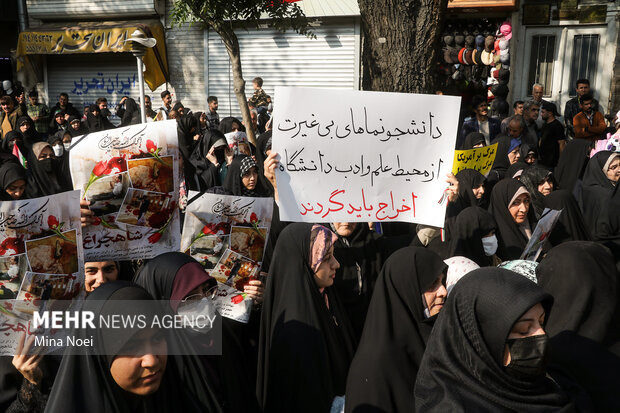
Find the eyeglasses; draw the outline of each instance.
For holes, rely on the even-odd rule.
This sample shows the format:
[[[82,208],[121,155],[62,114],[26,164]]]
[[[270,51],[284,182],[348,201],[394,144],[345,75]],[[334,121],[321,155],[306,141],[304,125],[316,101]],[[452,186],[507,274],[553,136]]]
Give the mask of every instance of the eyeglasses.
[[[193,294],[180,301],[183,303],[194,301],[198,301],[204,298],[213,300],[217,296],[218,290],[217,282],[215,285],[208,285],[204,287],[202,293]]]

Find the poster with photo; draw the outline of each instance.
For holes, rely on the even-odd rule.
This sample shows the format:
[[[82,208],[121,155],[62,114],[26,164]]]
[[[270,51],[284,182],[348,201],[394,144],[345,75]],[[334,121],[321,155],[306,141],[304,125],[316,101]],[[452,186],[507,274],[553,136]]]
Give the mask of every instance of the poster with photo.
[[[80,191],[71,191],[45,197],[15,201],[2,201],[0,205],[0,329],[4,334],[0,342],[0,355],[13,355],[21,333],[33,334],[28,327],[34,311],[44,308],[55,308],[57,303],[65,308],[72,303],[77,304],[84,296],[84,263],[80,214]]]
[[[218,281],[219,291],[216,302],[221,315],[246,323],[249,319],[252,302],[243,292],[244,287],[249,281],[260,277],[260,270],[272,220],[273,198],[257,198],[210,194],[204,194],[198,197],[198,193],[190,191],[187,199],[194,200],[187,205],[181,241],[181,251],[190,255],[203,265],[206,271]]]
[[[176,122],[172,120],[130,126],[89,134],[82,137],[72,146],[70,153],[70,164],[74,188],[82,190],[82,197],[90,202],[90,209],[96,214],[93,224],[84,228],[83,234],[84,254],[87,261],[147,259],[165,252],[178,251],[180,247],[180,219],[178,203],[180,168]]]
[[[520,259],[527,260],[536,261],[542,250],[544,243],[554,227],[558,220],[562,211],[563,210],[552,210],[548,208],[545,208],[533,232],[531,237],[522,254]]]

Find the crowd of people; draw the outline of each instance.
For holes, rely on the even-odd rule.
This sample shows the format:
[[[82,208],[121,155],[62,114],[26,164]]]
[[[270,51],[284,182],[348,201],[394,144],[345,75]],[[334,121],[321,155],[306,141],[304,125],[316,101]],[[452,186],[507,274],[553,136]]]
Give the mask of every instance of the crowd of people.
[[[620,113],[607,124],[584,78],[576,82],[577,97],[566,104],[563,120],[555,104],[544,100],[542,86],[534,84],[531,100],[514,102],[512,117],[491,117],[486,97],[473,97],[470,116],[461,121],[455,149],[471,149],[498,144],[495,162],[487,176],[468,168],[450,178],[444,229],[401,223],[289,223],[280,220],[275,172],[279,155],[271,150],[271,98],[262,90],[262,78],[254,78],[254,95],[249,100],[253,123],[246,125],[235,117],[219,118],[217,97],[209,97],[205,111],[191,111],[164,91],[160,108],[155,110],[148,95],[143,103],[149,121],[176,119],[183,174],[181,197],[186,190],[274,199],[274,214],[261,270],[266,281],[252,280],[243,291],[255,301],[248,324],[222,318],[221,355],[199,356],[194,345],[210,346],[214,338],[209,331],[187,331],[187,336],[172,337],[157,329],[94,330],[105,355],[29,354],[33,339],[21,338],[15,357],[0,357],[0,409],[9,412],[254,412],[363,413],[492,411],[497,412],[620,412],[620,272],[620,195],[616,187],[620,176],[620,146],[600,147],[600,142],[616,135]],[[0,196],[2,201],[23,200],[72,190],[69,162],[72,138],[114,127],[105,97],[79,113],[62,93],[52,109],[39,102],[37,93],[5,86],[1,104]],[[112,314],[119,300],[173,300],[160,311],[180,314],[190,310],[182,304],[202,301],[202,311],[215,315],[213,300],[219,285],[191,256],[171,251],[150,260],[85,262],[85,308],[99,314]],[[546,208],[562,211],[536,262],[519,259]],[[125,96],[115,110],[122,126],[140,123],[138,102]],[[81,201],[82,225],[89,225],[94,216],[87,201]],[[252,128],[258,137],[255,144],[247,139],[246,128]],[[181,355],[168,354],[171,347],[188,349]]]

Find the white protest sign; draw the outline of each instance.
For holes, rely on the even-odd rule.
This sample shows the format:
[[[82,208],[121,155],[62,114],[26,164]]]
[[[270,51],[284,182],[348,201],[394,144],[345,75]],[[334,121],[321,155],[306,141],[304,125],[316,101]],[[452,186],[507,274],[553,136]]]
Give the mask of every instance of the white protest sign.
[[[440,227],[444,226],[445,204],[440,203],[447,185],[446,176],[452,169],[461,98],[448,96],[282,87],[275,90],[277,102],[274,113],[273,150],[279,154],[280,165],[276,170],[280,212],[282,221],[323,222],[382,222],[399,221],[420,223]]]

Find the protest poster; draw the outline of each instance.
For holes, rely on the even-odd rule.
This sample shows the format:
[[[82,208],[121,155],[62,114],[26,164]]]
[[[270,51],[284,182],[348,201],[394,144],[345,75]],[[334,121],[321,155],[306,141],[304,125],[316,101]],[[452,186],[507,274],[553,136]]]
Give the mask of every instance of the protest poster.
[[[280,87],[274,92],[277,103],[274,114],[273,151],[278,153],[280,165],[276,170],[280,212],[282,221],[322,222],[385,222],[396,221],[413,222],[441,227],[444,225],[445,203],[441,202],[447,186],[446,177],[452,169],[460,103],[460,97],[377,92]]]
[[[259,279],[261,266],[272,220],[273,202],[271,198],[258,198],[211,194],[200,195],[191,190],[188,195],[190,202],[186,209],[181,242],[181,251],[195,258],[218,283],[218,293],[215,299],[216,308],[222,316],[242,322],[248,322],[253,301],[243,293],[244,286],[251,280]]]
[[[544,243],[558,220],[562,210],[553,210],[545,208],[537,225],[533,232],[531,237],[522,254],[520,259],[525,260],[536,261],[542,249]]]
[[[95,214],[94,223],[84,228],[83,240],[85,260],[90,261],[148,259],[165,252],[178,251],[180,244],[180,221],[178,207],[180,166],[176,122],[170,121],[141,124],[84,135],[70,149],[70,164],[74,188],[82,191],[82,197],[90,202],[90,208]]]
[[[3,334],[0,343],[0,355],[13,355],[22,332],[33,334],[29,327],[33,312],[39,310],[44,306],[51,307],[57,302],[69,303],[78,301],[83,298],[84,272],[84,264],[79,204],[80,200],[80,191],[72,191],[49,196],[25,200],[4,201],[0,204],[0,330]]]
[[[497,151],[498,143],[480,148],[476,148],[469,150],[455,150],[452,172],[455,176],[460,171],[464,169],[473,169],[478,171],[485,176],[487,176],[493,165]]]

